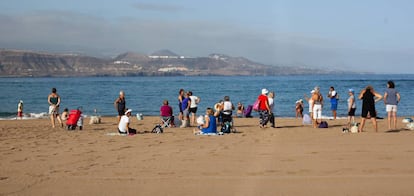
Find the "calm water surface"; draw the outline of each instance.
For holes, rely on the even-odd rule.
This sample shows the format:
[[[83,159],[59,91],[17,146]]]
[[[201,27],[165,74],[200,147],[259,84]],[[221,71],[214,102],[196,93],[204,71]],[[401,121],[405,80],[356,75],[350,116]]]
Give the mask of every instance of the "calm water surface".
[[[76,78],[0,78],[0,118],[5,119],[14,117],[17,110],[17,104],[20,99],[24,101],[24,113],[40,116],[48,111],[47,97],[52,87],[56,87],[62,99],[61,111],[65,108],[74,109],[82,105],[85,115],[92,115],[95,108],[102,116],[117,116],[113,103],[117,97],[120,90],[124,90],[126,94],[127,107],[133,109],[135,113],[142,113],[146,115],[159,115],[159,109],[164,99],[168,99],[176,114],[178,110],[177,101],[178,92],[180,88],[193,91],[193,94],[201,98],[198,114],[204,114],[205,107],[211,107],[228,94],[235,105],[240,102],[246,105],[252,104],[260,93],[263,87],[276,92],[275,105],[275,114],[279,117],[295,117],[294,109],[296,100],[303,99],[304,94],[308,95],[315,85],[320,87],[325,99],[324,116],[331,116],[330,105],[326,95],[330,86],[334,86],[340,97],[338,108],[338,116],[345,117],[347,113],[346,99],[348,98],[348,89],[353,88],[358,92],[367,85],[371,85],[383,95],[388,80],[395,80],[396,88],[400,92],[402,99],[398,109],[399,116],[413,116],[414,108],[412,98],[414,94],[414,75],[308,75],[306,76],[238,77],[219,77],[211,76],[189,77],[98,77]],[[380,117],[386,115],[383,102],[379,102],[377,108]],[[361,101],[357,101],[357,115],[360,115]],[[307,106],[305,102],[305,112]]]

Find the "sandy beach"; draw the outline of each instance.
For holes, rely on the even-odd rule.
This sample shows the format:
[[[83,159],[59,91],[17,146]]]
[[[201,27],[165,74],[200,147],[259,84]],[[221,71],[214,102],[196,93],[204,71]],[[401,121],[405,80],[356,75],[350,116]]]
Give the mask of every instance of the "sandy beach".
[[[104,117],[101,124],[89,125],[89,118],[85,119],[84,130],[68,131],[62,128],[51,128],[49,119],[23,120],[0,120],[0,195],[414,195],[414,131],[402,129],[396,131],[388,132],[386,120],[379,120],[379,132],[375,133],[369,120],[363,133],[342,133],[342,127],[346,120],[328,120],[329,129],[315,129],[310,126],[303,126],[300,119],[276,119],[278,128],[258,128],[258,118],[235,118],[237,133],[221,136],[197,136],[192,134],[193,128],[166,128],[163,134],[142,133],[132,136],[116,136],[107,134],[117,132],[116,117]],[[159,121],[159,117],[145,117],[142,121],[132,118],[132,127],[141,132],[151,130]],[[405,127],[399,118],[399,127]]]

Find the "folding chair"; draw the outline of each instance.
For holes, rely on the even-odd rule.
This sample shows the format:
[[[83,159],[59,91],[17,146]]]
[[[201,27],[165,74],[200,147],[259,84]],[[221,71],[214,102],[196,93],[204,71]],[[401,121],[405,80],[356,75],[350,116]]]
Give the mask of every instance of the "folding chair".
[[[161,117],[162,125],[160,125],[164,128],[169,127],[170,129],[171,125],[172,127],[171,122],[173,118],[172,116],[163,116]]]

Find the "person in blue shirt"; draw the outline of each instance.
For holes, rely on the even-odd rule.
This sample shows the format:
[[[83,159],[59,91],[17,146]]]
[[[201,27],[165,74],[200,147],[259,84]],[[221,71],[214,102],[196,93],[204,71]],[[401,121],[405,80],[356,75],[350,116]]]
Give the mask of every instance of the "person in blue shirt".
[[[331,86],[328,94],[328,98],[330,98],[331,108],[333,115],[333,119],[336,120],[337,114],[338,97],[338,95],[333,86]]]
[[[216,118],[214,115],[214,112],[212,108],[207,108],[206,110],[206,114],[204,118],[204,123],[199,126],[197,131],[194,130],[194,134],[212,134],[217,133],[217,129]]]
[[[189,126],[189,108],[191,104],[191,99],[188,97],[190,96],[188,92],[185,95],[184,100],[183,98],[181,106],[183,113],[183,118],[182,123],[180,127],[180,128],[184,128]]]

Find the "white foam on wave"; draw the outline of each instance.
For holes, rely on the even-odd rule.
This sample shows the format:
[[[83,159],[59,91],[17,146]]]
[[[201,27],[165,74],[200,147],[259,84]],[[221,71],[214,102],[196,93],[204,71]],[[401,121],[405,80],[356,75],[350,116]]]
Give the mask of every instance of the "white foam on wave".
[[[49,117],[48,113],[44,112],[40,112],[42,113],[27,113],[23,114],[23,117],[21,119],[24,120],[35,119],[39,119],[48,118]],[[16,116],[10,116],[8,117],[4,117],[0,118],[0,120],[15,120],[19,119],[20,120],[20,118]]]

